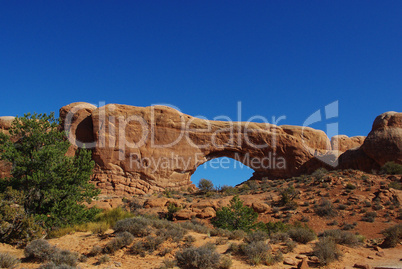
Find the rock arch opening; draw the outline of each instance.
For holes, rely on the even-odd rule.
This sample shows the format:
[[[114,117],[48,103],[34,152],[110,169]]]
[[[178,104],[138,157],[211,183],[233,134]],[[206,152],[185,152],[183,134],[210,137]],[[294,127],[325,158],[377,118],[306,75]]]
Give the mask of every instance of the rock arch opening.
[[[223,186],[226,185],[231,186],[235,186],[242,183],[246,181],[252,177],[255,171],[246,165],[241,162],[229,157],[216,157],[211,159],[199,166],[191,177],[191,181],[197,186],[201,179],[206,179],[211,180],[215,187]]]

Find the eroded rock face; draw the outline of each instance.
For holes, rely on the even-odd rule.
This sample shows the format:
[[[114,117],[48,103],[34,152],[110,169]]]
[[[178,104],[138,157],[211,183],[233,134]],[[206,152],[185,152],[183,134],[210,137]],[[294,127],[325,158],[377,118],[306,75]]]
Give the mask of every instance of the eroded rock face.
[[[122,195],[150,193],[168,188],[177,189],[193,187],[190,178],[198,166],[214,158],[226,156],[239,161],[255,170],[254,178],[285,178],[311,172],[320,167],[332,168],[326,160],[340,161],[339,168],[349,168],[369,171],[378,168],[377,158],[382,158],[380,154],[369,155],[361,146],[365,137],[356,137],[336,136],[330,141],[324,132],[307,127],[291,126],[278,126],[262,123],[212,121],[196,118],[165,106],[139,107],[111,104],[99,108],[83,103],[75,103],[62,108],[60,113],[62,117],[71,119],[65,128],[74,136],[70,141],[85,142],[87,148],[91,148],[96,165],[93,177],[95,183],[104,193]],[[375,142],[398,144],[396,137],[387,142],[387,136],[383,132],[395,135],[395,122],[400,122],[391,116],[383,116],[387,121],[377,119],[370,135],[375,137]],[[394,151],[400,154],[401,149],[397,147]]]
[[[362,146],[362,150],[371,158],[377,163],[381,166],[387,162],[392,161],[402,164],[402,113],[392,112],[386,112],[376,117],[376,118],[373,124],[371,132],[369,133]]]
[[[92,181],[101,189],[104,194],[125,195],[150,193],[167,189],[194,188],[190,180],[191,176],[200,165],[211,159],[225,156],[239,161],[255,170],[253,178],[286,178],[315,171],[318,167],[359,169],[366,171],[377,169],[387,161],[391,160],[402,163],[401,150],[401,113],[391,112],[385,113],[377,117],[367,138],[357,137],[335,136],[330,141],[324,132],[307,127],[291,126],[287,125],[279,126],[262,123],[212,121],[196,118],[165,106],[139,107],[111,104],[98,108],[90,104],[81,102],[68,105],[60,109],[62,129],[67,130],[72,146],[67,154],[73,155],[79,145],[92,150],[93,159],[96,163]],[[13,117],[0,117],[0,132],[6,132],[10,128]],[[10,168],[4,163],[0,163],[1,176]],[[338,162],[339,167],[330,166]]]
[[[73,119],[66,129],[71,129],[71,135],[77,134],[76,141],[82,142],[78,136],[82,128],[93,129],[93,138],[96,143],[92,149],[96,166],[93,179],[97,186],[107,193],[121,194],[147,193],[168,188],[180,189],[192,186],[190,178],[198,166],[213,158],[226,156],[237,160],[255,170],[255,175],[259,177],[288,177],[310,171],[305,165],[317,152],[326,151],[330,146],[330,142],[324,132],[310,128],[304,128],[296,126],[278,126],[261,123],[210,121],[189,116],[181,113],[176,110],[165,106],[147,107],[138,107],[112,104],[99,108],[87,110],[84,104],[78,103],[82,107],[77,116],[72,116],[68,113],[77,104],[72,104],[61,109],[60,115]],[[92,120],[92,126],[83,123],[89,116]]]
[[[337,150],[341,152],[344,152],[348,150],[353,149],[360,147],[363,143],[366,137],[364,136],[359,136],[349,137],[345,135],[336,135],[331,138],[331,147],[333,150]]]

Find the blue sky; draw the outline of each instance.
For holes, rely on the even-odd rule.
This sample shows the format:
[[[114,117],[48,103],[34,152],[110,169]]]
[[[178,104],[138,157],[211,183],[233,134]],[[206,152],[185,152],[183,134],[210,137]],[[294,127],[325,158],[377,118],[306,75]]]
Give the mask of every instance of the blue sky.
[[[57,112],[61,106],[76,101],[116,103],[143,106],[161,103],[174,105],[187,114],[204,116],[211,119],[222,114],[237,119],[237,103],[242,103],[242,121],[258,114],[267,118],[286,116],[279,124],[302,125],[305,119],[314,112],[335,101],[339,101],[339,117],[331,120],[339,122],[339,132],[348,136],[367,135],[376,116],[386,111],[401,111],[402,61],[402,1],[396,1],[7,1],[0,1],[0,84],[2,96],[0,103],[0,115],[21,115],[27,112]],[[241,175],[241,171],[225,171],[227,181]],[[325,121],[312,127],[325,130]],[[220,178],[213,182],[221,185]],[[213,171],[203,177],[213,176]]]

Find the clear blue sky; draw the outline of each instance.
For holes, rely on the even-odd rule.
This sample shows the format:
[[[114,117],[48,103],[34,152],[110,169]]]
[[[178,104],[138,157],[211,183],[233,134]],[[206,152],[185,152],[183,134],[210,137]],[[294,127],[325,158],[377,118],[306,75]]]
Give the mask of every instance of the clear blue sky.
[[[259,114],[267,118],[287,116],[280,124],[301,125],[310,114],[334,101],[339,100],[339,132],[350,136],[367,134],[375,117],[386,111],[401,111],[402,61],[402,1],[99,1],[0,1],[0,84],[1,90],[0,115],[21,115],[27,112],[57,112],[61,106],[76,101],[118,103],[140,106],[163,103],[177,106],[182,112],[192,115],[202,115],[211,119],[219,115],[225,115],[235,119],[237,114],[237,102],[242,102],[242,121]],[[325,123],[311,127],[325,129]]]

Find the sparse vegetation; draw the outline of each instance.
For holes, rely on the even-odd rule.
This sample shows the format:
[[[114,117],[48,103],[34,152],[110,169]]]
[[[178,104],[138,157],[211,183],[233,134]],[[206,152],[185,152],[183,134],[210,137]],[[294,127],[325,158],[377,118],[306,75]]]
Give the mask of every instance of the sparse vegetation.
[[[212,191],[214,188],[214,186],[211,180],[205,179],[200,179],[199,184],[198,182],[198,187],[201,192],[206,193]]]
[[[295,241],[299,243],[305,244],[315,239],[317,237],[316,236],[313,230],[306,226],[298,226],[300,227],[295,227],[290,229],[288,232],[289,236]]]
[[[319,239],[319,240],[315,245],[313,251],[314,255],[318,258],[322,266],[323,265],[327,265],[334,261],[339,260],[342,255],[337,246],[333,238],[329,237],[323,237]]]
[[[186,248],[182,250],[177,252],[175,256],[179,267],[185,269],[212,269],[219,268],[220,264],[221,255],[216,252],[213,245],[208,244],[197,248],[193,247]]]
[[[382,233],[385,237],[383,242],[381,246],[385,248],[391,248],[396,247],[401,240],[402,238],[402,224],[398,224],[382,231]]]
[[[382,167],[380,171],[380,173],[385,174],[389,174],[393,175],[402,174],[402,165],[394,162],[387,162]]]
[[[332,201],[326,200],[328,199],[324,199],[317,205],[316,205],[314,209],[316,214],[319,216],[324,217],[332,217],[337,215],[336,209],[335,208],[331,202]]]
[[[230,206],[222,208],[216,212],[216,217],[212,219],[211,223],[216,227],[231,230],[243,230],[248,232],[255,228],[258,215],[253,209],[244,205],[242,200],[238,196],[234,196],[230,202]]]
[[[13,268],[18,264],[20,263],[20,260],[12,255],[7,253],[0,253],[0,268]]]

